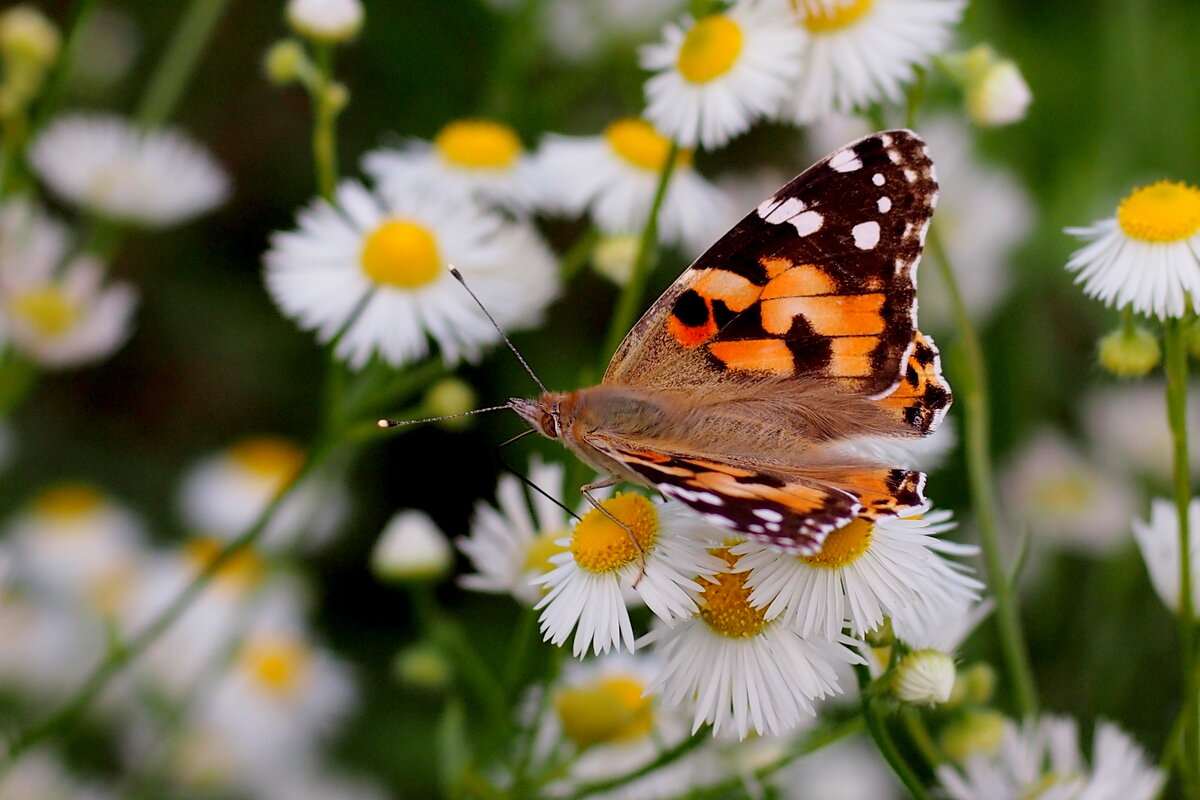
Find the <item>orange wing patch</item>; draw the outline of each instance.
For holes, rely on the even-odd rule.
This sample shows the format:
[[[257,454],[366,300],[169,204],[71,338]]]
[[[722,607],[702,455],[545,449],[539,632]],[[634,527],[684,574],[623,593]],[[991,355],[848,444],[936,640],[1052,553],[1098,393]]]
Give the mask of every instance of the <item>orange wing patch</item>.
[[[926,435],[934,429],[945,415],[952,401],[950,387],[941,374],[940,356],[932,339],[918,331],[914,336],[912,349],[897,387],[891,393],[876,402],[895,414],[898,422],[906,429],[918,435]]]
[[[803,316],[816,335],[832,337],[874,335],[882,333],[887,327],[882,313],[886,297],[881,293],[870,294],[783,297],[762,300],[762,317],[764,329],[769,333],[782,336],[789,331],[796,316]]]
[[[786,342],[780,339],[749,339],[715,342],[709,345],[709,352],[723,363],[728,369],[742,371],[756,371],[787,375],[793,372],[795,364],[794,357]]]
[[[763,300],[785,297],[806,297],[833,294],[838,291],[838,287],[826,271],[812,264],[795,265],[783,259],[764,260],[760,262],[767,269],[770,280],[761,295]],[[782,269],[778,268],[787,265]]]

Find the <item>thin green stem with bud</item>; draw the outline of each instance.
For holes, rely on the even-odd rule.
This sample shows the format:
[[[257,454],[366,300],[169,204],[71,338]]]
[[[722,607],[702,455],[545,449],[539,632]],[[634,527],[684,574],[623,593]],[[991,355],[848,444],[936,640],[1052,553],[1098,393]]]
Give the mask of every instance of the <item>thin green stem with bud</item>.
[[[135,116],[137,121],[146,128],[158,127],[168,119],[194,72],[199,59],[229,1],[225,0],[193,0],[176,29],[142,98]]]
[[[877,748],[914,800],[931,800],[931,796],[918,776],[897,747],[882,715],[876,705],[869,667],[865,664],[858,664],[854,667],[859,686],[861,698],[861,714],[869,733]]]
[[[1164,367],[1166,375],[1166,395],[1167,413],[1173,448],[1173,493],[1178,522],[1179,550],[1179,633],[1184,683],[1184,693],[1181,716],[1182,722],[1182,749],[1178,765],[1187,795],[1193,798],[1200,798],[1200,685],[1196,671],[1195,609],[1194,604],[1189,509],[1191,501],[1191,482],[1189,462],[1187,420],[1187,393],[1188,361],[1186,335],[1188,323],[1180,318],[1167,321],[1164,336]]]
[[[956,320],[962,354],[960,373],[955,376],[955,389],[965,409],[964,443],[972,504],[978,526],[989,586],[996,603],[995,618],[999,632],[1002,655],[1011,681],[1015,704],[1020,716],[1031,716],[1037,711],[1037,697],[1027,648],[1021,626],[1013,584],[1010,580],[1000,551],[993,472],[990,451],[990,410],[985,360],[982,346],[969,317],[953,270],[937,229],[932,226],[927,237],[928,250],[936,263]]]
[[[323,43],[316,46],[316,56],[318,79],[311,91],[314,114],[313,147],[318,192],[323,199],[332,202],[337,181],[336,120],[341,108],[335,94],[335,84],[333,80],[333,45]]]

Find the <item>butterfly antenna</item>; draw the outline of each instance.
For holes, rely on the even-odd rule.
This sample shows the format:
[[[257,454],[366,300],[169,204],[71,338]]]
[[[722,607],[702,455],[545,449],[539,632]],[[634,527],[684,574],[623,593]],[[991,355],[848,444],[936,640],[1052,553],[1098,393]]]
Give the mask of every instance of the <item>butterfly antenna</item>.
[[[514,468],[503,456],[498,454],[501,449],[535,432],[531,429],[518,434],[497,446],[497,457],[504,468],[519,479],[528,487],[549,500],[562,509],[571,517],[576,520],[580,519],[579,515],[560,500],[550,494],[535,483],[528,477]]]
[[[507,405],[498,406],[478,409],[447,415],[407,420],[401,420],[379,419],[377,422],[378,427],[386,429],[415,424],[428,423],[457,418],[509,408]],[[530,433],[534,432],[531,428]]]
[[[537,385],[543,394],[548,394],[548,390],[510,340],[487,309],[466,283],[464,278],[454,265],[450,265],[449,269],[452,274],[461,284],[495,328],[504,342],[513,353],[528,374]]]

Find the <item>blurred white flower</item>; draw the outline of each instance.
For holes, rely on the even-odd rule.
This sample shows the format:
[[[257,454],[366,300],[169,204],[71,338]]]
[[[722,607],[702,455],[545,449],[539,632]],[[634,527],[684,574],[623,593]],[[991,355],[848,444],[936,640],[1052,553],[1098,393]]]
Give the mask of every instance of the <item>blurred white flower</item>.
[[[1165,781],[1163,773],[1149,762],[1144,752],[1131,738],[1112,723],[1100,722],[1097,726],[1091,765],[1087,764],[1080,749],[1077,725],[1073,719],[1043,714],[1040,718],[1026,720],[1020,727],[1010,721],[1005,723],[1003,741],[995,750],[970,753],[961,768],[943,764],[936,770],[944,795],[954,800],[1005,800],[1009,798],[1036,797],[1048,800],[1153,800]]]
[[[783,7],[754,0],[739,0],[726,10],[696,20],[690,17],[664,27],[661,42],[640,48],[640,66],[655,73],[645,84],[647,106],[645,115],[661,132],[685,147],[717,148],[744,131],[758,119],[774,111],[800,75],[802,51],[806,43],[803,31],[790,23]]]
[[[1082,283],[1084,293],[1112,307],[1125,308],[1162,319],[1183,317],[1188,308],[1200,313],[1200,189],[1180,182],[1164,180],[1136,189],[1120,202],[1115,217],[1099,221],[1087,228],[1069,228],[1065,231],[1088,243],[1070,256],[1066,269],[1076,273],[1076,283]]]
[[[13,546],[14,571],[25,581],[47,596],[112,620],[123,617],[135,593],[144,555],[144,532],[142,523],[131,511],[89,486],[82,484],[64,484],[41,492],[8,526],[4,536]]]
[[[391,795],[367,779],[325,771],[318,771],[319,765],[299,765],[299,769],[290,769],[257,787],[257,797],[263,800],[389,800]]]
[[[648,40],[672,17],[677,14],[681,5],[678,0],[592,0],[586,3],[575,0],[549,0],[539,5],[547,45],[559,58],[571,63],[581,63],[595,58],[605,50]]]
[[[962,0],[845,0],[841,2],[794,6],[792,25],[808,33],[798,79],[792,82],[780,113],[785,118],[806,125],[835,111],[850,113],[881,101],[896,103],[902,100],[902,85],[912,81],[917,67],[926,65],[950,43],[953,27],[959,23],[965,4]]]
[[[469,559],[477,572],[459,577],[459,583],[466,588],[482,592],[511,594],[523,605],[532,606],[544,593],[533,581],[553,569],[551,557],[566,550],[557,542],[568,535],[572,526],[566,510],[539,492],[526,490],[517,476],[504,474],[499,479],[496,491],[496,507],[478,500],[471,520],[469,536],[456,539],[456,545]],[[555,497],[563,491],[565,470],[561,463],[544,463],[536,454],[530,461],[528,474],[529,482]],[[580,497],[576,510],[580,516],[587,510],[586,500]]]
[[[203,148],[177,130],[142,130],[123,118],[107,115],[71,113],[54,118],[30,145],[30,163],[37,174],[59,197],[88,211],[121,221],[158,228],[180,223],[208,211],[223,202],[229,192],[229,179],[223,170]]]
[[[779,772],[771,781],[785,800],[899,800],[905,796],[900,785],[875,748],[858,739],[849,739],[833,743],[799,759]]]
[[[1152,501],[1149,520],[1132,519],[1133,533],[1155,589],[1166,606],[1177,614],[1180,609],[1180,556],[1179,519],[1174,502],[1161,498],[1156,498]],[[1190,551],[1189,558],[1192,581],[1193,609],[1200,609],[1200,529],[1200,498],[1194,498],[1189,505],[1188,514],[1190,537]]]
[[[413,194],[419,197],[428,192],[470,197],[485,204],[494,204],[511,211],[526,212],[531,211],[539,198],[539,181],[533,158],[525,151],[515,130],[500,122],[484,119],[459,119],[444,125],[431,142],[414,139],[399,147],[380,148],[363,157],[363,168],[373,179],[381,192],[390,196]]]
[[[322,42],[340,42],[351,38],[357,34],[363,23],[364,9],[360,0],[289,0],[286,9],[286,15],[289,25],[298,33],[308,38]]]
[[[1102,463],[1121,466],[1137,474],[1145,474],[1164,484],[1172,478],[1173,448],[1166,410],[1164,382],[1160,379],[1129,383],[1112,384],[1092,391],[1084,399],[1083,420],[1089,442],[1097,449]],[[1187,424],[1190,431],[1200,431],[1200,392],[1190,391],[1187,405]],[[1189,459],[1192,469],[1200,474],[1200,447],[1189,447]]]
[[[60,701],[77,688],[93,666],[96,655],[105,651],[105,630],[91,617],[85,617],[68,604],[49,602],[33,593],[20,593],[11,587],[0,590],[0,684],[16,692],[28,702],[39,704]]]
[[[538,168],[544,182],[545,206],[573,216],[589,210],[597,227],[604,233],[615,235],[639,234],[645,225],[670,148],[670,142],[644,120],[632,117],[619,119],[608,125],[602,135],[591,137],[545,136],[538,154]],[[681,149],[678,155],[658,216],[659,232],[662,241],[683,244],[695,252],[709,245],[721,231],[716,229],[734,215],[725,196],[693,169],[691,150]]]
[[[552,254],[529,226],[480,209],[472,202],[439,194],[373,193],[357,182],[347,180],[337,189],[336,206],[318,199],[299,213],[299,230],[274,233],[266,258],[266,285],[285,314],[326,343],[345,328],[337,342],[335,354],[357,370],[376,354],[397,368],[422,358],[430,351],[428,336],[437,342],[446,365],[478,357],[484,347],[498,341],[498,333],[448,269],[457,266],[465,281],[506,331],[535,324],[557,291],[556,268]]]
[[[306,460],[306,454],[293,443],[283,438],[262,436],[245,439],[223,451],[201,458],[185,472],[180,491],[180,505],[183,518],[191,529],[226,540],[231,540],[243,534],[251,527],[277,494],[291,481]],[[328,476],[316,474],[303,479],[274,514],[256,543],[265,550],[272,551],[296,548],[315,549],[335,535],[348,515],[350,502],[346,487]]]
[[[738,569],[748,571],[746,586],[753,590],[749,598],[754,605],[764,609],[767,620],[779,617],[802,635],[834,639],[848,622],[854,636],[861,636],[882,624],[885,618],[916,604],[924,608],[963,607],[978,597],[983,585],[972,577],[968,566],[948,558],[975,555],[979,548],[940,538],[955,527],[949,511],[932,511],[928,503],[908,518],[884,517],[873,522],[860,518],[830,533],[819,553],[807,557],[787,554],[755,541],[739,544],[731,551],[739,555]]]
[[[1129,480],[1111,473],[1104,464],[1087,456],[1054,429],[1043,429],[1033,435],[1016,451],[1003,471],[1000,482],[1001,493],[1013,522],[1030,533],[1033,541],[1049,542],[1082,554],[1101,555],[1111,551],[1127,540],[1129,520],[1136,510],[1136,495]]]
[[[386,525],[373,550],[371,557],[371,568],[377,576],[390,581],[427,580],[440,578],[453,567],[453,551],[445,535],[427,514],[418,510],[410,510],[396,513]]]
[[[116,797],[115,793],[99,786],[86,784],[69,774],[56,755],[49,750],[43,748],[24,753],[8,766],[0,779],[0,800],[111,800]]]

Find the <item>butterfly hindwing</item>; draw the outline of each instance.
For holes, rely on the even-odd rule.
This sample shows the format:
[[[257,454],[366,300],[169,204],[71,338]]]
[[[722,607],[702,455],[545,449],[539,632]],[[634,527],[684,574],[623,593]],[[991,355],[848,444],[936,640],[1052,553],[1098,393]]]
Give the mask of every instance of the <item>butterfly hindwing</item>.
[[[837,381],[856,393],[881,397],[897,385],[915,330],[915,271],[937,194],[932,164],[919,137],[909,131],[890,131],[870,135],[836,152],[811,167],[752,212],[688,268],[639,321],[613,357],[604,382],[655,386],[665,379],[677,384],[702,384],[721,374],[766,375],[808,375]]]

